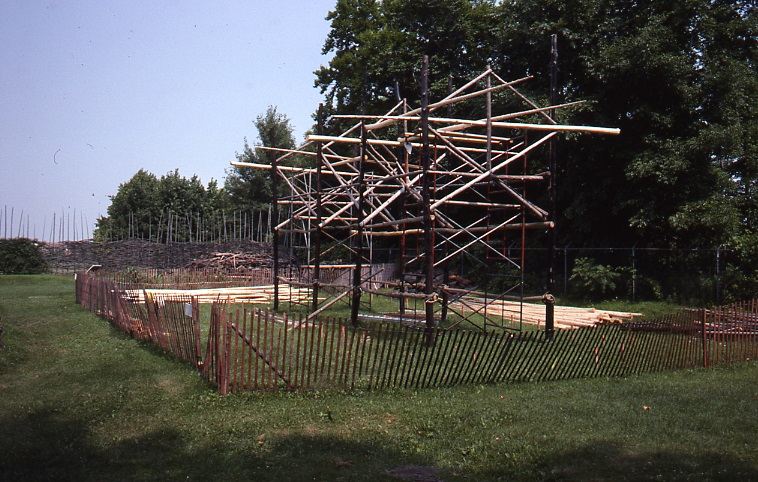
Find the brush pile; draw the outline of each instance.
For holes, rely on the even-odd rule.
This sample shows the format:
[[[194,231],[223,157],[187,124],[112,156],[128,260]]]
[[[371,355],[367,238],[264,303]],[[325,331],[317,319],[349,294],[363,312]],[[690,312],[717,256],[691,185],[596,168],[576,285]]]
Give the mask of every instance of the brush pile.
[[[192,261],[186,267],[187,269],[198,270],[209,269],[231,273],[247,271],[252,268],[272,268],[274,263],[272,253],[262,250],[258,252],[218,252]],[[280,263],[282,266],[290,264],[290,259],[282,259],[280,254]]]

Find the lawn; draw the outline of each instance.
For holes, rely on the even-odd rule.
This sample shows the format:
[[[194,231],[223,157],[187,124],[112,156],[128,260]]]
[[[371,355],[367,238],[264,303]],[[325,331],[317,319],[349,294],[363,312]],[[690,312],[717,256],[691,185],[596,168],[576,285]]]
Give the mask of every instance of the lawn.
[[[720,370],[674,372],[619,379],[600,379],[465,387],[419,391],[276,393],[219,397],[195,372],[145,343],[137,342],[75,304],[73,278],[50,276],[0,276],[0,321],[4,326],[4,347],[0,353],[0,475],[2,480],[327,480],[396,480],[387,471],[404,466],[432,466],[441,470],[435,477],[446,480],[758,480],[758,365],[754,362]]]

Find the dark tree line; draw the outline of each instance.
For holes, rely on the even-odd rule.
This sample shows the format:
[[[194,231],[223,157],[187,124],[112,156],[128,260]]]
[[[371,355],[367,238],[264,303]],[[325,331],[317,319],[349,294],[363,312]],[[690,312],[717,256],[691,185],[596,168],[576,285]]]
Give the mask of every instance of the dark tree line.
[[[755,257],[758,240],[755,223],[758,170],[758,120],[754,98],[758,98],[758,7],[750,0],[694,0],[689,2],[604,0],[514,0],[498,2],[485,0],[339,0],[328,18],[332,27],[323,50],[334,55],[330,63],[316,72],[316,85],[323,91],[330,113],[382,113],[394,105],[396,82],[403,97],[418,103],[418,71],[422,55],[429,55],[433,99],[446,96],[448,76],[458,85],[490,65],[497,74],[509,80],[533,74],[529,89],[535,98],[548,98],[549,36],[559,35],[560,102],[587,100],[581,107],[560,111],[559,122],[619,127],[623,133],[619,137],[566,136],[560,141],[558,182],[559,244],[581,247],[652,247],[676,250],[729,248],[735,255],[730,274],[746,293],[758,291]],[[662,261],[660,270],[675,268]]]

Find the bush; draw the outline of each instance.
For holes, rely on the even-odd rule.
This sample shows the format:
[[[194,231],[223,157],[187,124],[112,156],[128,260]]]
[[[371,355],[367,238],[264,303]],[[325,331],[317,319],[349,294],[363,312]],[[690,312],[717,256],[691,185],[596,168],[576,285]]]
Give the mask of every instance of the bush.
[[[619,274],[620,280],[617,284],[617,292],[620,297],[625,297],[631,300],[644,301],[661,301],[663,297],[662,287],[660,282],[654,279],[644,275],[634,268],[622,266],[614,268],[614,272]]]
[[[580,258],[576,260],[570,279],[573,295],[581,299],[597,301],[610,298],[617,294],[618,285],[621,275],[609,266],[595,264],[594,261],[588,258]]]
[[[0,274],[37,274],[44,273],[48,268],[47,263],[42,255],[37,242],[26,238],[0,239]]]

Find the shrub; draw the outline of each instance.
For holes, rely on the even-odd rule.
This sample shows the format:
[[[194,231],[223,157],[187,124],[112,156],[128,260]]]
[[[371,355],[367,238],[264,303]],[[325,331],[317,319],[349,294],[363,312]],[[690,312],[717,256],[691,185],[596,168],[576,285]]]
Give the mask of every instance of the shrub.
[[[594,261],[588,258],[578,258],[575,263],[570,280],[574,295],[582,299],[591,300],[600,300],[609,298],[616,294],[621,275],[609,266],[595,264]]]
[[[37,242],[26,238],[0,239],[0,274],[35,274],[44,273],[48,268],[47,263],[42,255]]]

